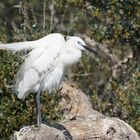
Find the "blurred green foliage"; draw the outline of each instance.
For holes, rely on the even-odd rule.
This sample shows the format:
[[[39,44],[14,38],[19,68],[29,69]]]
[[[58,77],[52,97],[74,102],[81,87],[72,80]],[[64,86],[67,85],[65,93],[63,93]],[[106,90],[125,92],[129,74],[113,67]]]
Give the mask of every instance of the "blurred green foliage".
[[[140,134],[140,63],[139,65],[140,59],[139,55],[140,51],[140,8],[140,4],[139,0],[100,0],[102,1],[95,0],[91,1],[87,0],[66,0],[68,1],[60,0],[32,0],[28,1],[24,0],[20,1],[12,0],[7,1],[1,0],[0,3],[0,41],[5,43],[8,42],[14,42],[26,40],[32,40],[40,38],[52,32],[59,32],[63,34],[72,35],[76,33],[83,33],[99,42],[108,46],[111,52],[118,56],[121,61],[129,52],[133,52],[133,58],[125,64],[126,68],[120,71],[118,78],[113,78],[109,61],[101,57],[101,56],[95,59],[96,56],[89,56],[89,54],[85,54],[79,64],[73,67],[72,74],[72,79],[76,81],[79,86],[85,93],[91,97],[93,108],[101,112],[106,115],[117,117],[127,122]],[[24,101],[18,100],[11,87],[13,86],[17,71],[23,61],[24,52],[16,55],[6,51],[0,51],[0,130],[0,139],[4,140],[8,139],[15,130],[19,130],[24,125],[34,124],[35,119],[33,115],[33,103],[34,105],[32,94]],[[51,121],[58,121],[61,117],[58,104],[54,101],[60,99],[59,95],[52,94],[48,95],[47,93],[42,96],[42,102],[43,120],[48,119]]]

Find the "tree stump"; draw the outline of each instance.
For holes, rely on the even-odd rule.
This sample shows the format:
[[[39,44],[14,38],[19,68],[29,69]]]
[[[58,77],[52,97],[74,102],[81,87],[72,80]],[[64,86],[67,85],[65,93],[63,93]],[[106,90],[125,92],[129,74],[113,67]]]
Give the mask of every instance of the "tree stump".
[[[39,127],[35,127],[34,125],[22,128],[19,132],[15,132],[11,139],[12,140],[140,140],[140,139],[137,133],[133,128],[123,121],[117,118],[113,118],[105,116],[102,114],[92,109],[92,106],[90,102],[88,97],[75,85],[70,84],[66,83],[63,83],[61,92],[62,98],[60,102],[61,110],[63,114],[62,120],[57,124],[43,124]]]

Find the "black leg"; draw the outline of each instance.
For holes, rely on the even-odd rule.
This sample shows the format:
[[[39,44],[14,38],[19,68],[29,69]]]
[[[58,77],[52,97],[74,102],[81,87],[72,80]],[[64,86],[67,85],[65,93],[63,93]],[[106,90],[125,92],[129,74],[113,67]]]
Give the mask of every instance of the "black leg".
[[[41,113],[40,108],[41,110],[40,105],[40,99],[41,91],[39,90],[37,94],[34,96],[35,102],[35,106],[36,120],[36,125],[37,127],[41,125],[40,124],[42,123],[41,117]]]

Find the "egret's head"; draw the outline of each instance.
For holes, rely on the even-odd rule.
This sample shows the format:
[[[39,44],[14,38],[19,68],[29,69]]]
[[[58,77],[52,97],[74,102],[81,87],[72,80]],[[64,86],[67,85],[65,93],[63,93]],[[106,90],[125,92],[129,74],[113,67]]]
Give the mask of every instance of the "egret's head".
[[[74,48],[78,49],[82,51],[83,50],[87,50],[91,52],[95,52],[94,51],[93,49],[88,47],[84,41],[79,37],[75,36],[70,37],[72,36],[68,37],[67,36],[67,41],[68,45],[72,46],[70,47],[76,47]]]

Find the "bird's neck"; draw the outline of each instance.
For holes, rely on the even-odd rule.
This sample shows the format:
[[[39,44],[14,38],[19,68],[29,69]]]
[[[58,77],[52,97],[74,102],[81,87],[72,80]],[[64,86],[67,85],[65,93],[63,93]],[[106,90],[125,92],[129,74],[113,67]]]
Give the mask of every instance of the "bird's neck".
[[[71,48],[67,48],[65,49],[63,54],[62,55],[63,62],[64,66],[68,66],[72,65],[76,63],[80,60],[81,56],[81,51],[72,47]]]

